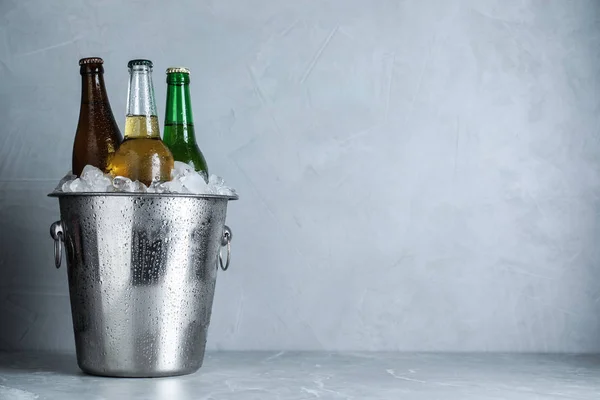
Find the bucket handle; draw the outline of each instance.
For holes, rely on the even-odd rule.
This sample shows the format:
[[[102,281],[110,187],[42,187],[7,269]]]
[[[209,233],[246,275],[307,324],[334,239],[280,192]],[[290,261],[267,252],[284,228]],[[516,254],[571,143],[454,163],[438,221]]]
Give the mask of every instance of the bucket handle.
[[[219,263],[222,270],[225,271],[229,268],[231,257],[231,247],[232,233],[229,227],[225,225],[224,228],[223,236],[221,240],[221,247],[227,246],[227,257],[225,265],[223,263],[223,259],[221,253],[221,249],[219,249]]]
[[[62,247],[61,243],[63,240],[63,229],[61,221],[56,221],[51,225],[50,230],[50,234],[54,241],[54,253],[55,265],[57,269],[61,267],[62,253]]]
[[[62,259],[62,253],[63,231],[62,225],[60,221],[55,221],[50,228],[50,234],[54,241],[54,251],[55,265],[57,269],[60,268]],[[224,265],[220,248],[219,252],[219,263],[222,270],[226,271],[229,267],[231,259],[231,248],[232,232],[230,228],[225,225],[223,235],[221,242],[222,247],[227,246],[227,258]]]

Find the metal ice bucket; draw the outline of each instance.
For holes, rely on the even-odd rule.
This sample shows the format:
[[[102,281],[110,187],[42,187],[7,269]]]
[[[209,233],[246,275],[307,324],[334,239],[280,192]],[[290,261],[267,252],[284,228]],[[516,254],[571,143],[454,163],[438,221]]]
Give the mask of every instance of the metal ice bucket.
[[[238,196],[133,193],[53,193],[48,196],[59,198],[61,220],[52,224],[51,234],[55,241],[55,267],[60,267],[62,255],[61,241],[65,245],[71,306],[78,365],[84,372],[97,375],[127,377],[151,377],[181,375],[197,371],[203,363],[208,325],[210,321],[218,263],[224,271],[229,266],[231,231],[225,224],[227,204]],[[221,254],[221,245],[226,247],[226,261]]]

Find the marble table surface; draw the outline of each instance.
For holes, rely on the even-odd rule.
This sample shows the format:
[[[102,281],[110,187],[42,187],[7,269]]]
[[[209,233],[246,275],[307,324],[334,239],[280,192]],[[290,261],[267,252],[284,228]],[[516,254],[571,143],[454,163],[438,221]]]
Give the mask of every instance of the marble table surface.
[[[123,399],[167,399],[171,400],[204,399],[262,399],[403,399],[445,400],[528,399],[600,399],[600,356],[588,355],[564,355],[371,353],[224,352],[207,354],[202,368],[195,374],[179,377],[144,379],[107,378],[88,376],[79,371],[74,356],[65,354],[23,353],[0,353],[0,400],[57,399],[66,400],[75,399],[104,400]]]

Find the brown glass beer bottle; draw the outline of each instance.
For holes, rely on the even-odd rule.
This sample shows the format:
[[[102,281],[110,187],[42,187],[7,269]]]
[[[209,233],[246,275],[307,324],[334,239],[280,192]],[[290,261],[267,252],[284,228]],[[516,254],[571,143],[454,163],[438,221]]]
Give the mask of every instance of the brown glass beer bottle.
[[[103,59],[94,57],[92,58],[84,58],[79,61],[82,84],[82,92],[79,119],[73,147],[72,162],[72,173],[79,176],[86,165],[92,165],[106,172],[109,160],[118,148],[123,139],[111,109],[104,82]]]

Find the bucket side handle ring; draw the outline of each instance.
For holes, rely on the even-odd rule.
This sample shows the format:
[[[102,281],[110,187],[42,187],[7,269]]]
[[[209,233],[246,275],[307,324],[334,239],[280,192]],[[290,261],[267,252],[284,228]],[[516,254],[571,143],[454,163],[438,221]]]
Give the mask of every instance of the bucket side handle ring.
[[[225,271],[229,268],[231,257],[231,247],[232,233],[229,227],[225,225],[223,235],[221,241],[221,247],[227,247],[227,258],[225,264],[223,262],[223,258],[221,253],[221,249],[219,249],[219,263],[222,270]]]
[[[64,234],[62,224],[60,221],[56,221],[51,225],[50,230],[50,234],[54,241],[54,255],[55,265],[57,269],[61,267],[62,253],[62,246],[63,238]]]

